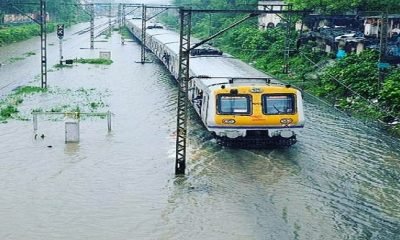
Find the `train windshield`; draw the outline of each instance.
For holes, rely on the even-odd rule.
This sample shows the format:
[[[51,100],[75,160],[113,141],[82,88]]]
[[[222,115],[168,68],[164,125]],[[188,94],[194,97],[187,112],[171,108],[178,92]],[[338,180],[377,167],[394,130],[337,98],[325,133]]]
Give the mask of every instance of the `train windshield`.
[[[222,95],[218,96],[218,112],[221,114],[250,114],[250,96],[239,96],[225,95]]]
[[[295,112],[295,98],[293,94],[284,94],[280,95],[274,94],[272,95],[263,95],[262,99],[263,109],[263,113],[267,115],[282,114],[294,114]]]

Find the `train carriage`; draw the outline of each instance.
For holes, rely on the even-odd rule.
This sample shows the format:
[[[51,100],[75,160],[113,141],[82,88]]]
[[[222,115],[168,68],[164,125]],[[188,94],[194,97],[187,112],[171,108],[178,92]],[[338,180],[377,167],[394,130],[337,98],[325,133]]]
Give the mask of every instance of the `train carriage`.
[[[303,127],[305,122],[303,108],[303,103],[301,91],[289,85],[285,85],[241,61],[210,46],[204,45],[191,51],[190,58],[190,66],[189,99],[191,103],[207,130],[213,133],[219,142],[228,145],[240,145],[261,146],[273,144],[278,145],[291,145],[295,143],[297,130]],[[163,63],[177,80],[179,65],[179,36],[176,32],[160,27],[151,27],[146,30],[146,45]],[[141,20],[128,20],[127,24],[134,36],[141,40]],[[191,39],[192,44],[199,40]]]

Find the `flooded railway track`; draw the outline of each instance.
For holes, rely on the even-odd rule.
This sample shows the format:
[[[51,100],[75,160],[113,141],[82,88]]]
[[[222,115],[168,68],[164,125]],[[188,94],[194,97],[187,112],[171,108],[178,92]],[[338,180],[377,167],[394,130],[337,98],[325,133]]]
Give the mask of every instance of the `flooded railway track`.
[[[192,114],[189,123],[188,176],[177,179],[173,172],[176,124],[175,120],[177,87],[168,72],[154,57],[155,64],[135,64],[134,60],[140,56],[140,46],[134,42],[120,43],[120,36],[115,33],[107,42],[99,42],[99,48],[111,50],[114,63],[108,67],[81,65],[53,72],[49,76],[50,86],[75,89],[90,88],[111,93],[104,100],[115,115],[113,119],[113,131],[110,135],[104,131],[104,122],[87,119],[81,121],[81,143],[65,145],[63,123],[43,119],[39,127],[45,138],[33,139],[31,122],[14,120],[0,126],[0,239],[14,240],[71,239],[121,240],[126,239],[336,239],[377,239],[398,240],[400,235],[400,147],[399,140],[378,129],[364,125],[311,98],[305,101],[306,124],[295,145],[287,149],[240,149],[219,146],[204,129],[196,115]],[[51,99],[40,98],[25,103],[26,109],[51,106]],[[7,51],[25,52],[33,46],[20,44],[8,47]],[[81,57],[97,55],[98,51],[78,50]],[[26,62],[28,71],[36,72],[39,67],[32,62]],[[7,68],[0,71],[22,71],[19,64],[14,64],[17,69]],[[87,38],[80,43],[88,45]],[[0,47],[0,54],[7,50]]]

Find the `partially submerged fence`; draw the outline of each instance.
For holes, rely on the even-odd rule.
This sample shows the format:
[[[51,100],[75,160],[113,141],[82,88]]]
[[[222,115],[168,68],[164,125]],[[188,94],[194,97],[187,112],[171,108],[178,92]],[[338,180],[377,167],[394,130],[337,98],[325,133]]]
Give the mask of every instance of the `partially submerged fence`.
[[[79,123],[81,116],[98,117],[107,118],[107,122],[108,132],[111,132],[111,120],[112,114],[110,111],[106,112],[99,113],[89,112],[88,113],[84,112],[34,112],[36,111],[32,112],[33,118],[33,126],[35,133],[38,129],[38,115],[62,115],[64,116],[65,128],[65,141],[66,143],[71,142],[79,142]]]

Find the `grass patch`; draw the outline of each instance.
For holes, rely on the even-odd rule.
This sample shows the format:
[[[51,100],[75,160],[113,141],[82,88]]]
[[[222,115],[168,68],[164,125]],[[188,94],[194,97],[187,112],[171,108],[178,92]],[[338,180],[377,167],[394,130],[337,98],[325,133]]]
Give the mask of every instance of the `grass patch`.
[[[22,98],[18,98],[16,99],[15,100],[15,105],[19,105],[22,104],[24,100]]]
[[[45,111],[41,108],[36,108],[32,109],[32,112],[37,112],[40,113]]]
[[[26,58],[20,57],[12,57],[14,58],[10,58],[8,61],[8,63],[14,63],[18,61],[24,60]]]
[[[97,109],[99,105],[97,104],[99,103],[93,102],[91,104],[90,102],[90,107],[93,109]]]
[[[85,59],[81,58],[77,60],[78,63],[87,64],[95,64],[110,65],[114,62],[113,61],[109,59],[103,59],[99,58],[93,59]]]
[[[0,100],[0,123],[7,123],[8,119],[21,120],[27,120],[31,119],[31,112],[51,112],[55,113],[70,112],[89,112],[102,111],[109,106],[104,103],[103,99],[108,96],[107,93],[103,93],[97,92],[95,88],[80,88],[75,90],[69,89],[63,89],[55,88],[43,89],[39,87],[31,86],[24,86],[16,89],[3,100]],[[52,119],[60,119],[59,115],[49,118]],[[51,101],[42,101],[47,99]]]
[[[25,54],[23,55],[27,57],[32,56],[37,54],[34,52],[28,52],[24,53]]]
[[[50,109],[50,112],[62,112],[62,108],[56,107],[54,107]]]
[[[77,106],[70,111],[73,112],[80,113],[81,111],[80,107],[78,106]]]
[[[48,90],[43,88],[34,86],[21,86],[23,87],[18,87],[18,88],[14,90],[14,95],[25,95],[29,94],[38,93],[46,92]]]
[[[26,118],[22,118],[16,114],[20,112],[19,111],[17,107],[22,104],[25,100],[20,96],[23,96],[35,93],[41,92],[45,92],[46,90],[39,87],[29,86],[25,86],[23,87],[19,87],[13,91],[13,93],[8,96],[5,100],[0,102],[0,121],[4,122],[6,119],[13,118],[22,120],[26,120]]]
[[[14,106],[10,105],[5,106],[7,107],[1,109],[0,112],[0,117],[3,121],[4,120],[11,117],[13,113],[18,113],[18,109]]]
[[[58,69],[65,68],[71,68],[74,66],[69,64],[68,65],[66,64],[57,64],[53,66],[55,67],[54,68]]]
[[[133,36],[128,29],[128,28],[125,27],[121,29],[121,34],[123,38],[128,39],[133,39]]]
[[[107,105],[101,100],[95,102],[91,102],[89,106],[90,106],[90,110],[93,111],[98,109],[99,108],[103,108]]]

